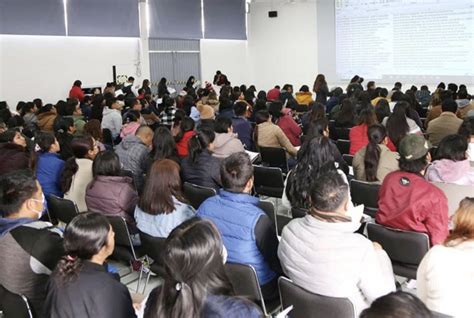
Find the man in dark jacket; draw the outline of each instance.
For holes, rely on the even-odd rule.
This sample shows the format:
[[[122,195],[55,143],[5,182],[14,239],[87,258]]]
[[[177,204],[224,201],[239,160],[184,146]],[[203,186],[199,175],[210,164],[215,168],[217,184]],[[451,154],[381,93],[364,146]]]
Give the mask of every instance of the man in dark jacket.
[[[238,139],[242,142],[247,150],[253,150],[253,137],[252,139],[253,130],[252,126],[249,121],[245,117],[245,113],[247,109],[247,104],[243,102],[236,102],[233,107],[234,113],[235,114],[232,120],[233,131],[237,134]]]
[[[247,154],[242,151],[231,155],[224,160],[221,166],[221,179],[224,190],[219,191],[219,195],[207,199],[199,208],[197,213],[200,217],[211,220],[216,226],[222,236],[224,244],[228,252],[228,262],[248,264],[255,268],[264,298],[270,300],[278,297],[277,278],[283,272],[277,255],[278,245],[278,240],[275,232],[275,228],[270,218],[258,207],[259,199],[250,195],[253,184],[253,167]]]
[[[42,308],[46,293],[46,284],[50,275],[63,253],[62,236],[60,231],[53,228],[52,224],[38,220],[42,215],[46,207],[44,196],[40,185],[29,170],[22,170],[8,173],[0,177],[0,210],[2,214],[0,221],[0,285],[13,293],[25,295],[29,300],[36,317],[42,317]]]

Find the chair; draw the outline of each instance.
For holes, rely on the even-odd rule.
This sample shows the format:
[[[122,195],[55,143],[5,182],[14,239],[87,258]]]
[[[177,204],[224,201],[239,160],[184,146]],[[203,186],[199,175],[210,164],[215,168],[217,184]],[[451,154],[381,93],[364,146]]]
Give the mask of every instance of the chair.
[[[334,127],[336,128],[334,128],[337,139],[348,140],[349,140],[350,128]]]
[[[272,167],[276,167],[281,169],[283,173],[287,173],[289,169],[288,167],[288,163],[285,149],[281,148],[265,147],[259,147],[259,151],[261,156],[262,164],[264,166]]]
[[[353,179],[350,182],[350,192],[352,197],[352,201],[357,205],[364,204],[364,213],[374,218],[376,213],[378,209],[378,193],[380,188],[380,184],[361,181]]]
[[[4,317],[9,318],[9,317],[20,318],[32,318],[33,316],[28,300],[25,296],[21,295],[15,294],[9,291],[0,284],[0,313],[4,313],[0,317]]]
[[[291,212],[293,218],[301,218],[306,216],[307,214],[307,210],[302,208],[292,207]]]
[[[309,106],[307,105],[301,104],[297,104],[295,110],[295,111],[297,114],[301,114],[305,113],[309,110]]]
[[[354,156],[347,154],[343,154],[342,156],[344,160],[347,164],[348,166],[352,166],[352,164]]]
[[[284,180],[282,171],[280,168],[259,166],[254,166],[254,189],[257,194],[260,195],[278,198],[282,198],[284,189]]]
[[[281,306],[279,300],[266,304],[263,298],[260,285],[255,270],[251,265],[232,263],[225,263],[225,270],[228,277],[233,286],[236,296],[241,296],[247,298],[252,301],[261,306],[264,315],[268,317],[279,310]]]
[[[111,130],[107,128],[106,128],[102,130],[103,139],[103,143],[108,145],[112,147],[114,146],[114,141],[112,135]]]
[[[130,170],[124,169],[121,170],[121,175],[126,177],[130,177],[132,180],[132,184],[135,190],[137,190],[136,182],[135,181],[135,177],[134,173]]]
[[[158,275],[163,277],[165,274],[165,270],[164,265],[162,261],[162,253],[165,248],[165,238],[155,237],[147,234],[140,231],[139,234],[141,242],[141,246],[143,253],[145,253],[147,257],[151,258],[153,260],[152,264],[148,258],[147,262],[151,271],[148,271],[146,280],[145,285],[143,290],[145,291],[149,281],[152,272]]]
[[[280,277],[278,281],[282,306],[283,309],[293,305],[293,309],[289,312],[288,317],[293,318],[351,318],[355,317],[355,312],[353,304],[349,299],[324,296],[309,292],[293,283],[292,281],[284,277]]]
[[[341,154],[349,154],[350,148],[350,141],[348,140],[339,139],[336,141],[336,145],[339,150]]]
[[[410,279],[416,279],[416,274],[418,266],[430,247],[428,235],[424,233],[393,229],[374,223],[367,223],[367,229],[368,237],[371,241],[379,243],[387,253],[392,262],[393,269],[395,274]]]
[[[444,192],[448,200],[448,212],[450,216],[454,214],[459,206],[460,201],[466,197],[474,197],[474,187],[470,186],[453,184],[447,183],[433,182],[433,184]]]
[[[191,183],[185,182],[183,186],[184,193],[186,198],[188,199],[192,207],[197,210],[202,203],[208,198],[216,195],[216,191],[214,189],[196,185]]]
[[[56,219],[66,224],[67,224],[79,213],[78,209],[76,205],[73,201],[61,198],[54,195],[49,195],[47,199],[47,203],[51,218],[54,220]]]

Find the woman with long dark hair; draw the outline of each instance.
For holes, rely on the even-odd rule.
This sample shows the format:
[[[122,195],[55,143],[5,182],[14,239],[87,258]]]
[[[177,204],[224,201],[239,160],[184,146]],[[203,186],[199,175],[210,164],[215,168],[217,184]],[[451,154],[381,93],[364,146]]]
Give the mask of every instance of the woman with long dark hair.
[[[189,117],[184,117],[180,122],[179,130],[177,135],[175,136],[176,148],[178,156],[181,158],[187,157],[189,153],[188,142],[195,134],[194,127],[195,129],[195,123],[193,119]]]
[[[173,229],[181,223],[195,215],[194,209],[188,204],[183,194],[182,190],[179,165],[174,161],[167,159],[163,159],[153,163],[148,173],[144,189],[139,201],[135,208],[134,214],[138,229],[142,232],[155,237],[166,238]]]
[[[168,90],[167,83],[167,79],[163,77],[164,78],[161,78],[158,84],[158,96],[159,98],[163,98],[166,95],[170,95],[169,91]]]
[[[221,188],[220,173],[220,161],[216,157],[212,156],[213,144],[215,137],[215,132],[207,128],[201,128],[189,141],[189,155],[182,160],[181,164],[183,181],[206,187],[217,189]]]
[[[303,133],[306,134],[308,128],[311,123],[321,118],[326,118],[326,114],[325,107],[323,104],[315,102],[311,102],[308,107],[309,107],[310,111],[304,114],[301,119]]]
[[[144,79],[142,83],[142,85],[141,89],[143,89],[145,94],[146,95],[150,95],[152,94],[150,85],[150,81],[148,79]]]
[[[108,220],[102,214],[91,212],[78,214],[66,227],[64,233],[64,243],[65,255],[59,262],[50,279],[47,289],[47,296],[45,305],[47,317],[57,318],[62,317],[82,317],[125,318],[136,317],[132,304],[132,300],[127,287],[121,284],[118,275],[106,272],[105,261],[113,252],[115,244],[114,233]]]
[[[382,182],[386,175],[393,171],[398,170],[398,160],[399,156],[397,152],[392,152],[387,146],[389,142],[385,127],[381,125],[377,124],[369,127],[367,133],[369,143],[356,153],[353,160],[353,168],[356,179],[371,182]]]
[[[389,103],[386,99],[381,99],[376,103],[375,108],[375,113],[377,117],[378,122],[381,123],[382,123],[385,118],[390,116],[391,113]]]
[[[92,137],[80,137],[72,140],[71,145],[71,149],[74,156],[67,160],[61,176],[61,190],[64,194],[64,198],[71,200],[75,202],[80,212],[87,211],[87,207],[85,199],[85,195],[87,186],[93,179],[92,167],[94,159],[98,152],[98,147],[95,141]]]
[[[354,126],[355,122],[355,114],[354,106],[352,102],[349,98],[347,98],[342,101],[342,105],[340,111],[334,114],[335,124],[336,127],[347,128],[351,128]]]
[[[398,145],[403,138],[408,134],[422,134],[420,129],[414,120],[410,119],[407,115],[409,109],[409,105],[406,101],[401,101],[396,104],[394,108],[393,112],[390,116],[385,118],[382,124],[386,126],[389,138],[394,144],[398,149]]]
[[[362,109],[357,119],[357,125],[351,128],[349,133],[350,147],[349,154],[353,155],[362,148],[368,144],[368,140],[367,135],[368,127],[377,124],[377,119],[373,108],[370,104],[369,106]]]
[[[28,149],[27,142],[24,136],[16,129],[8,129],[8,130],[0,134],[0,175],[11,171],[23,169],[34,168],[35,164],[35,158],[34,153],[31,153]]]
[[[225,272],[224,265],[226,261],[226,254],[222,240],[216,228],[211,222],[197,218],[194,218],[185,222],[175,229],[166,240],[166,248],[163,254],[163,260],[166,272],[163,285],[154,289],[149,295],[144,312],[144,318],[170,317],[174,318],[197,317],[223,317],[234,318],[241,317],[254,318],[263,316],[258,308],[252,303],[243,299],[232,297],[234,295],[233,288]]]
[[[179,164],[180,162],[176,149],[176,143],[170,131],[167,127],[161,126],[155,130],[152,143],[152,149],[150,153],[150,158],[151,162],[160,160],[166,159],[170,159],[174,161]]]
[[[321,104],[326,104],[327,98],[329,91],[327,83],[324,75],[322,74],[318,74],[316,78],[313,86],[313,90],[316,94],[316,102],[323,103]]]
[[[63,170],[65,163],[60,157],[58,153],[60,150],[60,146],[58,141],[52,133],[41,132],[36,135],[35,142],[38,148],[37,155],[36,175],[45,196],[52,194],[59,197],[63,196],[60,183],[61,179],[61,174]]]

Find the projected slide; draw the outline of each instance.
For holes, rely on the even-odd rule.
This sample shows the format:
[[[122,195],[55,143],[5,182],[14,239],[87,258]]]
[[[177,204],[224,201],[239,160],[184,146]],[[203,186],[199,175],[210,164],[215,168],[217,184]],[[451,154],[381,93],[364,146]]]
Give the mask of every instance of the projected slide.
[[[355,74],[374,79],[414,76],[443,76],[470,77],[474,76],[474,0],[335,0],[336,54],[336,72],[339,78],[349,79]]]

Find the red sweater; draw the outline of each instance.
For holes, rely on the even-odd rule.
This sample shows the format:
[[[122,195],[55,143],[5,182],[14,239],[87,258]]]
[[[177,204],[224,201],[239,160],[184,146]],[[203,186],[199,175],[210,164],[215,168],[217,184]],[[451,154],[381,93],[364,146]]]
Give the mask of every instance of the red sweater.
[[[379,209],[376,215],[376,219],[377,223],[396,229],[427,233],[430,239],[431,245],[441,244],[446,238],[449,233],[448,228],[448,204],[447,199],[443,191],[427,181],[420,175],[415,174],[402,171],[396,171],[387,175],[384,180],[379,192]]]
[[[76,86],[73,86],[70,91],[69,94],[69,98],[73,98],[78,99],[81,103],[83,100],[85,95],[80,87]]]
[[[350,129],[349,137],[350,141],[350,148],[349,153],[350,155],[354,155],[361,149],[366,146],[369,142],[367,133],[368,129],[367,125],[364,124],[362,125],[355,126]],[[395,152],[397,151],[395,146],[391,140],[389,139],[387,146],[391,151]]]
[[[302,129],[301,128],[295,121],[292,117],[290,112],[292,111],[289,109],[285,109],[281,112],[285,113],[279,119],[277,124],[288,138],[293,146],[297,147],[301,145],[301,142],[300,137],[302,133]]]
[[[188,156],[189,153],[188,148],[188,143],[189,139],[195,135],[195,132],[193,131],[187,131],[189,132],[185,132],[182,139],[176,143],[176,147],[177,151],[179,157],[183,158]]]

